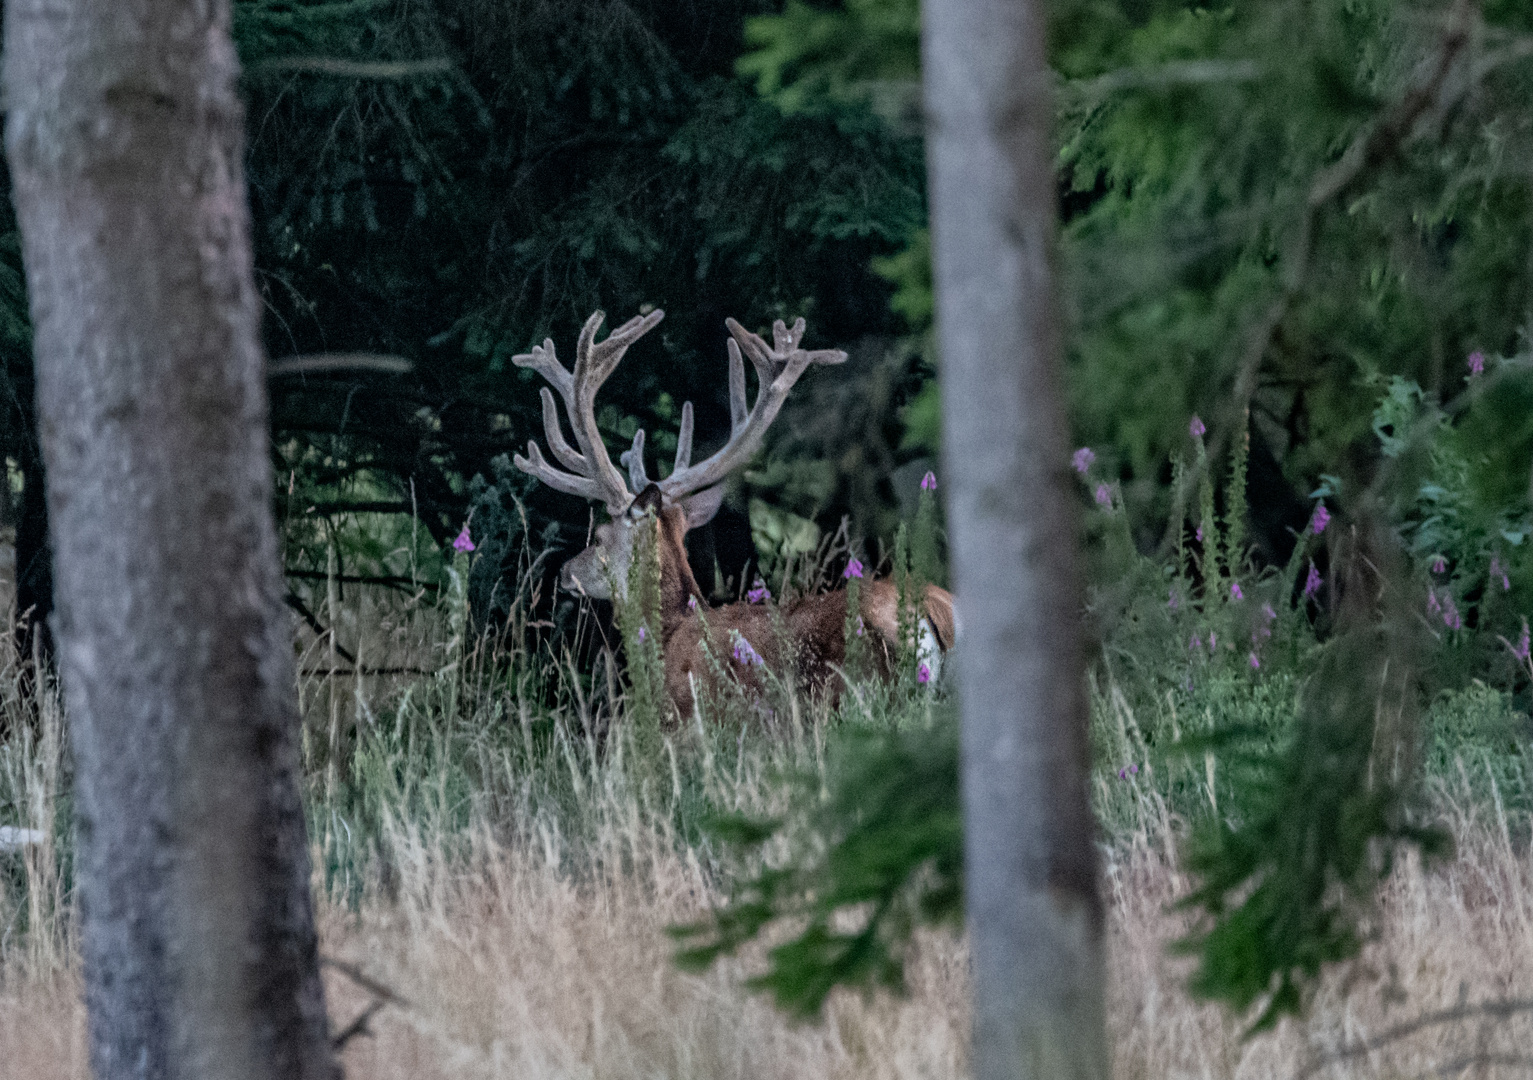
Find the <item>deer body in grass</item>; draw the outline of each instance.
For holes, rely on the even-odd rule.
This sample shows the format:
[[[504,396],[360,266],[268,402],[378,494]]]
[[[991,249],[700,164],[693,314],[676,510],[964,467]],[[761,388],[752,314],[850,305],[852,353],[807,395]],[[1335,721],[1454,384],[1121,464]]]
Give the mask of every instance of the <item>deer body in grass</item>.
[[[650,481],[644,461],[645,432],[640,429],[621,458],[627,477],[613,467],[595,421],[595,395],[633,343],[664,318],[658,310],[617,327],[602,343],[594,340],[604,315],[593,313],[580,332],[573,372],[558,362],[551,340],[512,361],[540,372],[562,398],[576,445],[566,441],[552,392],[541,389],[546,441],[561,470],[546,462],[535,440],[514,465],[555,489],[603,502],[611,519],[596,529],[596,542],[562,566],[561,585],[570,591],[623,604],[631,568],[641,545],[653,543],[660,576],[658,620],[668,695],[680,718],[692,715],[696,693],[725,678],[759,694],[766,672],[791,673],[801,693],[838,698],[844,679],[848,591],[810,594],[785,603],[736,603],[710,608],[689,566],[684,543],[686,532],[710,521],[722,502],[724,479],[756,453],[794,384],[811,364],[841,364],[847,355],[839,350],[803,350],[804,320],[790,328],[777,321],[772,346],[728,318],[731,433],[723,447],[699,463],[692,463],[693,412],[690,401],[683,406],[673,470],[662,480]],[[914,630],[920,661],[935,671],[954,636],[952,598],[944,589],[926,585],[911,619],[900,619],[898,588],[887,579],[861,582],[857,626],[868,639],[868,652],[881,675],[890,675],[903,621]],[[760,383],[755,403],[747,407],[744,356],[750,357]]]

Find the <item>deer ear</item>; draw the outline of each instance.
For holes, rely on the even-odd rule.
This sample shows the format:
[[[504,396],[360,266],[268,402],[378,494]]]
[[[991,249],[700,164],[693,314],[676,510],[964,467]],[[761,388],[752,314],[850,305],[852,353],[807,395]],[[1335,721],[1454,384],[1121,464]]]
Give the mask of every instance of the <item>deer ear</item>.
[[[656,484],[650,483],[638,494],[630,505],[629,514],[640,514],[659,513],[662,503],[662,492]]]
[[[720,508],[725,494],[725,485],[720,483],[695,494],[683,500],[681,506],[684,513],[688,530],[698,528],[712,520]]]

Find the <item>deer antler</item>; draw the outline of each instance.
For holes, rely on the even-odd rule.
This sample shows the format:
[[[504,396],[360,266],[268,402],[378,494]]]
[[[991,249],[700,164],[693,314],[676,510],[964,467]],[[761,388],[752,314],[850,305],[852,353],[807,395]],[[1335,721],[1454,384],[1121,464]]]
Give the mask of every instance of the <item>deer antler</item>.
[[[514,365],[536,369],[562,396],[578,449],[572,448],[563,437],[553,396],[547,387],[540,390],[545,433],[551,453],[569,472],[554,468],[544,459],[535,440],[529,440],[527,457],[514,456],[514,466],[559,491],[603,501],[614,516],[632,501],[621,476],[611,462],[596,423],[594,405],[596,393],[621,360],[629,346],[661,321],[665,314],[658,309],[645,316],[637,316],[615,329],[603,342],[595,343],[595,335],[605,316],[600,310],[588,317],[579,336],[573,375],[558,362],[551,338],[530,352],[512,357]],[[632,471],[637,461],[638,477],[643,475],[642,457],[643,431],[635,436],[634,449],[620,458]],[[682,421],[689,432],[690,408]]]
[[[811,364],[842,364],[848,357],[842,350],[805,351],[800,346],[807,324],[799,317],[790,330],[780,319],[773,324],[774,344],[770,349],[761,337],[744,329],[738,322],[729,317],[725,322],[732,338],[727,342],[730,360],[729,383],[731,434],[724,446],[696,466],[690,464],[693,422],[691,402],[684,404],[675,465],[672,474],[658,484],[665,497],[674,501],[716,484],[754,455],[796,381]],[[643,431],[636,435],[633,450],[623,456],[638,490],[637,481],[645,478],[642,461]],[[755,404],[747,410],[746,386],[741,350],[750,357],[758,376],[759,389]]]

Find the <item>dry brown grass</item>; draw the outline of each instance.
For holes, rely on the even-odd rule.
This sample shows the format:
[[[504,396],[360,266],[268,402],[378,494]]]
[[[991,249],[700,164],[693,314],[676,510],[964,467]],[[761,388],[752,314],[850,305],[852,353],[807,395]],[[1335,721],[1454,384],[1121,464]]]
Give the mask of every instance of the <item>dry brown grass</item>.
[[[700,978],[673,969],[664,927],[697,914],[707,889],[694,862],[656,846],[638,853],[641,869],[578,883],[558,868],[558,842],[502,844],[481,833],[466,864],[444,870],[419,838],[402,829],[391,838],[399,866],[396,899],[369,898],[353,913],[329,905],[322,910],[323,949],[393,988],[409,1004],[384,1007],[345,1052],[347,1075],[355,1078],[634,1077],[712,1078],[955,1077],[964,1075],[967,998],[964,944],[948,935],[929,935],[917,950],[908,998],[837,997],[822,1024],[795,1026],[741,987],[744,964],[730,964]],[[1396,1025],[1430,1011],[1533,996],[1533,927],[1529,909],[1530,861],[1495,826],[1459,814],[1459,854],[1442,868],[1426,871],[1409,859],[1384,890],[1376,936],[1361,960],[1328,979],[1307,1020],[1243,1042],[1239,1023],[1217,1007],[1190,1002],[1183,987],[1186,966],[1164,950],[1185,926],[1166,906],[1183,883],[1164,859],[1148,848],[1119,854],[1108,867],[1110,1001],[1117,1076],[1126,1077],[1288,1078],[1338,1050],[1378,1038]],[[0,1077],[33,1080],[84,1076],[82,1012],[72,964],[46,970],[11,969],[0,989]],[[1527,1056],[1533,1024],[1521,1014],[1508,1018],[1470,1015],[1322,1068],[1321,1077],[1402,1077],[1429,1074],[1504,1077],[1528,1070],[1498,1061]],[[342,1027],[366,1007],[372,995],[333,969],[328,976],[336,1025]]]
[[[965,1076],[968,999],[965,943],[947,934],[927,934],[916,949],[907,998],[836,996],[821,1023],[796,1026],[743,988],[751,957],[694,977],[673,967],[665,927],[694,919],[711,898],[702,863],[613,753],[583,775],[566,750],[543,764],[567,768],[579,818],[551,809],[544,789],[506,763],[496,783],[495,810],[445,857],[448,842],[435,824],[390,820],[382,832],[387,875],[371,871],[359,905],[320,904],[323,951],[392,988],[407,1003],[383,1007],[343,1054],[352,1078],[753,1078],[944,1078]],[[1290,1078],[1315,1065],[1319,1077],[1511,1076],[1529,1071],[1531,1014],[1476,1015],[1480,1003],[1533,998],[1533,857],[1492,808],[1444,790],[1438,797],[1459,842],[1454,859],[1428,871],[1407,859],[1383,891],[1373,939],[1358,962],[1328,976],[1306,1019],[1246,1041],[1240,1020],[1186,995],[1187,962],[1169,956],[1166,946],[1186,931],[1185,917],[1169,907],[1186,885],[1169,858],[1166,837],[1143,830],[1116,843],[1103,882],[1109,902],[1109,988],[1115,1071],[1123,1078]],[[48,857],[34,857],[25,874],[0,874],[0,1080],[85,1077],[84,1019],[67,913]],[[58,791],[60,717],[49,708],[42,743],[0,745],[0,786],[41,826]],[[366,726],[384,714],[385,683],[303,679],[312,765],[340,724]],[[456,664],[460,659],[405,608],[361,619],[351,639],[373,661]],[[770,760],[707,763],[703,782],[716,803],[759,809],[772,803]],[[433,726],[472,697],[502,711],[460,717],[468,730],[515,722],[517,703],[471,693],[461,663],[457,682],[421,682],[412,692]],[[374,995],[333,967],[326,974],[336,1030],[367,1009]],[[1415,1017],[1463,1005],[1465,1014],[1385,1043],[1391,1029]],[[305,668],[324,667],[324,643],[303,637]],[[0,708],[17,709],[12,682],[0,667]],[[817,737],[781,751],[811,761]],[[341,833],[330,826],[315,843],[330,855]],[[1328,1055],[1371,1045],[1379,1047],[1326,1065]],[[48,932],[18,935],[21,919]],[[1147,800],[1138,820],[1158,820]]]

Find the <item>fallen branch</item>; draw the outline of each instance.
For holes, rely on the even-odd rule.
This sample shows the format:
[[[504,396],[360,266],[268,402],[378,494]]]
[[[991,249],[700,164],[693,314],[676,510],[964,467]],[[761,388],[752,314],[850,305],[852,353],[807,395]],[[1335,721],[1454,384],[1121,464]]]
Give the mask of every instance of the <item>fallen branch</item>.
[[[1376,1051],[1427,1028],[1478,1017],[1505,1019],[1518,1013],[1533,1012],[1533,999],[1483,1001],[1475,1005],[1462,1005],[1425,1014],[1387,1029],[1377,1037],[1357,1041],[1313,1060],[1296,1074],[1295,1080],[1305,1080],[1327,1066]],[[1484,1055],[1477,1055],[1466,1060],[1471,1064],[1484,1059]]]
[[[355,965],[322,954],[320,961],[322,966],[336,970],[357,985],[372,994],[374,999],[354,1020],[332,1038],[331,1043],[333,1049],[339,1050],[355,1037],[373,1034],[368,1025],[371,1018],[388,1003],[404,1008],[411,1007],[411,1003],[389,987],[365,974]]]
[[[351,502],[343,501],[316,503],[307,507],[303,513],[324,516],[345,513],[369,513],[408,514],[413,512],[412,503],[398,500],[368,500]]]
[[[278,73],[304,73],[363,79],[403,79],[448,72],[454,66],[447,56],[413,61],[356,61],[340,58],[316,56],[295,56],[269,59],[252,64],[247,70],[253,74]]]
[[[298,614],[315,633],[322,638],[334,634],[331,630],[323,625],[317,617],[294,592],[288,591],[285,598],[287,605]],[[343,657],[346,661],[355,665],[357,661],[356,656],[335,641],[332,636],[333,646],[337,654]]]
[[[320,668],[303,670],[299,674],[305,678],[314,677],[338,677],[388,675],[428,675],[437,673],[436,669],[426,669],[415,667],[402,666],[398,667],[364,667],[348,669],[340,668]]]
[[[421,590],[438,591],[440,586],[432,583],[422,582],[404,575],[375,575],[337,574],[331,575],[323,571],[299,570],[288,569],[284,571],[286,576],[303,580],[328,581],[333,576],[336,581],[348,584],[362,584],[383,585],[407,591]]]
[[[359,353],[323,353],[288,357],[269,362],[267,372],[267,378],[276,378],[289,376],[363,370],[392,374],[403,374],[413,369],[412,362],[404,358],[390,355]]]

